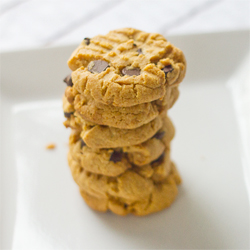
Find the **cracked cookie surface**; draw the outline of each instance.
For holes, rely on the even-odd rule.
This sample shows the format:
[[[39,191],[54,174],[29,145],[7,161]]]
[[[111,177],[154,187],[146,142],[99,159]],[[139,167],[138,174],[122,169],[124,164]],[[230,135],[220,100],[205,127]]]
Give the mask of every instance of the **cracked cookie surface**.
[[[92,148],[113,148],[129,146],[139,144],[147,140],[153,136],[162,126],[162,121],[161,117],[157,116],[154,120],[137,128],[133,129],[120,129],[112,127],[98,125],[92,126],[84,125],[81,133],[81,137],[88,146]]]
[[[186,62],[182,51],[175,47],[160,34],[152,33],[148,33],[130,28],[125,28],[112,31],[105,35],[101,35],[93,37],[87,42],[84,40],[71,56],[68,62],[69,67],[73,70],[72,75],[73,86],[82,94],[89,94],[97,101],[109,105],[126,107],[153,101],[162,98],[165,94],[166,89],[165,86],[176,86],[181,82],[185,75],[186,67]]]
[[[97,149],[98,148],[115,148],[131,146],[139,144],[145,142],[152,137],[163,128],[167,131],[163,138],[167,144],[173,138],[175,131],[174,127],[170,119],[166,115],[158,116],[152,121],[139,127],[135,129],[120,129],[112,127],[97,125],[98,124],[89,123],[83,119],[76,113],[73,113],[64,123],[65,127],[70,127],[74,130],[80,132],[81,139],[83,140],[88,147]]]
[[[173,104],[178,98],[178,90],[174,90],[177,88],[172,88],[168,90],[162,100],[158,100],[153,102],[148,103],[144,103],[129,107],[117,107],[110,105],[106,105],[102,103],[95,101],[90,95],[86,96],[81,94],[70,87],[67,87],[65,93],[63,100],[64,113],[69,114],[73,111],[77,111],[80,116],[87,121],[101,125],[105,125],[123,129],[131,129],[139,127],[153,120],[158,115],[162,113],[167,111],[167,109],[171,108]],[[71,116],[65,116],[69,118]]]
[[[79,185],[81,195],[89,206],[93,209],[103,212],[110,210],[119,215],[126,215],[129,213],[136,215],[141,216],[156,212],[170,206],[175,199],[178,193],[177,185],[181,184],[181,179],[173,163],[171,163],[168,176],[161,182],[153,182],[150,178],[146,178],[141,176],[135,172],[129,171],[126,172],[116,179],[109,182],[100,178],[96,178],[91,176],[92,180],[88,182],[88,187],[92,186],[92,189],[86,189],[84,185]],[[98,189],[106,190],[100,195]],[[93,188],[95,182],[100,182]]]
[[[117,176],[124,172],[128,169],[135,165],[142,168],[140,171],[145,172],[145,165],[149,164],[155,161],[160,160],[164,151],[168,151],[167,156],[169,159],[170,142],[174,135],[174,131],[171,127],[171,124],[164,123],[162,128],[150,139],[140,144],[136,145],[118,148],[102,149],[97,149],[89,148],[83,141],[80,136],[80,131],[73,130],[70,136],[69,143],[70,153],[72,158],[80,164],[85,170],[96,174],[100,174],[108,176]],[[156,172],[157,174],[160,170],[159,168]]]

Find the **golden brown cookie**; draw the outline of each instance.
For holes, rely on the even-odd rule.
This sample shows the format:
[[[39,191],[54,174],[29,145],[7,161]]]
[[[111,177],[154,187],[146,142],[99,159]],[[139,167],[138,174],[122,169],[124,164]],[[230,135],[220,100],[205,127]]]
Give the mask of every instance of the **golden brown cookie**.
[[[69,67],[73,70],[72,75],[72,84],[79,93],[92,96],[97,101],[109,105],[125,107],[153,101],[163,97],[166,91],[165,86],[170,86],[177,85],[181,82],[185,75],[186,67],[186,62],[182,51],[175,47],[170,43],[161,35],[153,33],[148,33],[130,28],[125,28],[112,31],[105,35],[99,35],[87,40],[84,40],[78,48],[73,53],[68,62]]]
[[[122,151],[127,153],[128,158],[130,162],[138,166],[142,166],[147,164],[158,158],[163,152],[166,148],[170,150],[170,143],[174,136],[175,132],[174,126],[173,125],[170,119],[166,116],[162,117],[163,125],[161,129],[157,131],[157,133],[151,138],[143,143],[122,148]]]
[[[126,156],[119,151],[115,151],[114,149],[92,149],[83,144],[83,141],[80,139],[74,143],[70,143],[70,149],[69,153],[74,160],[83,168],[87,171],[94,173],[112,177],[117,176],[125,172],[129,168],[131,168],[131,164],[128,160]]]
[[[172,92],[170,88],[166,93],[163,99],[148,103],[144,103],[129,107],[118,107],[107,105],[97,102],[90,96],[82,95],[75,91],[71,87],[67,87],[65,93],[63,100],[63,104],[64,112],[65,117],[70,118],[70,116],[75,111],[85,120],[96,124],[110,126],[123,129],[131,129],[139,127],[153,120],[158,115],[162,113],[167,111],[167,109],[171,107],[178,97],[175,92],[172,96],[171,94]],[[66,95],[68,98],[67,100]],[[71,102],[70,104],[69,99]]]
[[[173,138],[175,133],[174,127],[170,119],[166,115],[159,116],[151,122],[133,130],[123,129],[119,129],[111,127],[98,125],[84,121],[76,112],[71,117],[67,119],[64,123],[65,127],[70,127],[79,134],[81,133],[81,137],[84,142],[88,146],[92,148],[116,148],[123,147],[125,151],[127,151],[126,147],[136,145],[145,142],[149,139],[155,135],[156,138],[162,138],[165,145],[168,145]],[[139,147],[134,152],[139,152]]]
[[[72,104],[68,101],[66,96],[64,94],[63,99],[63,109],[65,117],[70,117],[70,115],[74,113],[75,109],[73,104]]]
[[[178,192],[177,185],[179,185],[181,181],[180,177],[176,169],[174,164],[172,162],[171,167],[171,171],[167,178],[165,178],[162,182],[154,184],[148,190],[150,195],[143,194],[140,200],[136,201],[132,201],[132,203],[130,199],[123,198],[119,198],[115,196],[109,195],[106,197],[99,197],[91,194],[80,188],[80,192],[83,198],[88,205],[93,209],[98,211],[105,212],[109,210],[116,214],[121,215],[126,215],[129,213],[136,215],[141,216],[160,211],[165,208],[170,206],[175,199]],[[127,188],[126,180],[120,187]],[[146,184],[144,182],[143,188],[148,188]],[[129,188],[130,192],[132,190]],[[138,189],[141,190],[141,188]]]
[[[86,123],[82,128],[81,137],[88,146],[92,148],[113,148],[129,146],[139,144],[147,140],[153,136],[162,126],[162,118],[158,115],[154,120],[137,128],[133,129],[120,129],[112,127],[97,125],[90,124]]]
[[[127,153],[127,156],[130,162],[138,166],[142,166],[147,164],[156,159],[164,152],[165,148],[165,146],[163,142],[159,139],[153,137],[145,142],[137,145],[134,145],[122,148],[124,153]]]
[[[81,131],[82,130],[82,126],[86,124],[86,123],[77,112],[72,112],[68,114],[66,114],[66,116],[64,111],[64,116],[68,119],[63,123],[66,128],[70,128],[77,131]]]
[[[163,98],[159,99],[155,101],[157,106],[159,107],[163,107],[168,110],[169,109],[174,105],[177,100],[179,96],[179,93],[178,86],[174,86],[172,87],[167,87],[166,89],[166,93]]]
[[[113,149],[97,149],[89,148],[80,137],[80,131],[73,130],[70,136],[69,145],[71,157],[81,165],[81,167],[90,172],[107,176],[117,176],[124,172],[133,165],[137,165],[137,167],[142,167],[136,171],[141,171],[141,173],[145,173],[148,176],[152,171],[152,167],[150,170],[147,166],[147,171],[145,171],[145,165],[149,164],[155,161],[159,161],[160,156],[161,157],[165,150],[167,150],[167,158],[165,159],[170,159],[169,153],[170,145],[169,147],[170,141],[165,140],[167,138],[172,139],[174,135],[174,131],[172,131],[170,126],[170,128],[164,125],[154,136],[145,142],[140,144],[131,146]],[[166,175],[163,172],[162,167],[155,166],[155,177],[156,179],[159,172],[163,178]],[[167,132],[172,134],[167,136]],[[170,123],[165,125],[172,125]]]
[[[165,153],[156,160],[151,163],[151,164],[139,167],[133,166],[122,173],[116,177],[112,177],[87,171],[84,167],[85,162],[80,162],[75,160],[71,152],[69,152],[68,157],[68,161],[73,177],[75,181],[81,188],[90,194],[97,197],[106,197],[110,195],[123,199],[126,199],[128,204],[137,200],[143,199],[148,196],[152,187],[155,183],[159,183],[165,180],[169,174],[171,170],[171,164],[169,156],[169,152],[167,149]]]
[[[94,99],[85,97],[79,94],[75,97],[74,104],[75,109],[82,117],[82,118],[90,122],[97,123],[95,124],[110,126],[122,129],[133,129],[141,126],[148,123],[154,119],[159,115],[158,106],[154,103],[145,103],[130,107],[115,107],[110,105],[106,105],[99,102],[94,101]]]

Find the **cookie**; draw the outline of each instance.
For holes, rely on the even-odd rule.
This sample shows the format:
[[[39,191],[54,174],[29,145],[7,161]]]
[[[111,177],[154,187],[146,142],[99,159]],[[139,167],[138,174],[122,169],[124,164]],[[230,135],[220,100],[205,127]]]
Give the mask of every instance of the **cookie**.
[[[85,170],[93,173],[98,174],[109,176],[117,176],[124,172],[128,169],[132,167],[132,165],[137,165],[137,167],[141,167],[140,171],[144,172],[148,177],[151,170],[147,168],[149,172],[144,170],[145,166],[150,163],[155,161],[159,161],[159,159],[166,149],[168,151],[167,158],[170,159],[169,152],[170,146],[169,148],[170,141],[166,141],[163,137],[173,138],[173,134],[168,136],[166,135],[167,131],[174,133],[171,129],[167,127],[163,127],[160,131],[147,141],[138,145],[134,145],[129,147],[125,147],[113,149],[96,149],[90,148],[84,143],[80,137],[80,131],[73,130],[70,136],[69,143],[70,153],[72,158],[80,164]],[[159,169],[155,171],[157,173],[161,170]]]
[[[86,124],[86,122],[82,119],[80,115],[79,115],[75,112],[73,112],[69,114],[70,115],[66,117],[68,119],[63,122],[63,123],[66,128],[70,128],[77,131],[81,131],[82,130],[82,126]],[[63,115],[65,116],[65,114]]]
[[[145,198],[149,195],[152,188],[155,183],[159,183],[165,180],[169,174],[171,169],[171,164],[169,156],[169,150],[167,150],[161,157],[150,164],[145,166],[147,170],[146,172],[142,172],[144,167],[137,168],[139,167],[134,166],[128,169],[116,177],[112,177],[94,173],[86,170],[83,166],[85,163],[83,165],[73,158],[73,155],[69,151],[68,158],[68,162],[74,179],[81,189],[85,190],[85,191],[94,196],[103,198],[111,195],[126,200],[128,204]]]
[[[67,87],[65,92],[65,96],[67,96],[72,103],[69,102],[67,98],[63,97],[63,106],[66,107],[70,106],[74,110],[84,119],[87,121],[101,125],[105,125],[123,129],[131,129],[136,128],[153,120],[158,115],[164,112],[166,112],[169,107],[171,107],[178,97],[177,95],[170,96],[171,93],[166,94],[162,100],[155,101],[150,103],[144,103],[129,107],[118,107],[107,105],[97,102],[90,96],[86,96],[76,93],[73,97],[71,87]],[[64,109],[64,113],[70,112]],[[168,98],[172,102],[170,103],[168,102]],[[68,103],[68,105],[65,104]]]
[[[112,127],[97,125],[91,125],[87,123],[82,127],[81,137],[88,146],[92,148],[115,148],[129,146],[139,144],[147,140],[153,136],[162,126],[162,118],[158,115],[154,120],[137,128],[133,129],[120,129]]]
[[[175,47],[161,35],[153,33],[148,33],[130,28],[125,28],[112,31],[105,35],[96,36],[87,41],[85,39],[78,48],[73,53],[68,61],[69,67],[73,70],[72,75],[72,79],[73,85],[79,93],[92,96],[97,101],[109,105],[125,107],[132,106],[142,103],[150,102],[162,98],[165,94],[166,89],[165,86],[176,86],[181,82],[185,75],[186,67],[186,62],[182,51]]]
[[[168,110],[169,109],[174,105],[177,100],[179,96],[179,91],[178,86],[173,86],[175,87],[170,87],[166,88],[166,93],[163,98],[160,99],[155,101],[156,105],[159,107],[163,107]]]
[[[159,139],[155,138],[151,138],[145,142],[137,145],[133,145],[128,147],[123,147],[123,152],[126,153],[128,158],[130,162],[138,166],[143,166],[158,158],[164,152],[165,148],[165,146],[163,142]]]
[[[79,94],[75,98],[74,102],[74,106],[76,110],[82,118],[90,122],[97,123],[95,124],[110,126],[122,129],[133,129],[141,126],[151,121],[156,118],[159,114],[156,104],[150,103],[145,103],[130,107],[116,107],[99,103],[93,100],[93,98],[89,99]]]
[[[154,170],[152,175],[151,178],[155,183],[161,182],[169,175],[171,168],[170,154],[170,150],[166,149],[163,153],[163,154],[159,156],[156,160],[150,163],[151,168]]]
[[[173,87],[171,88],[170,89],[170,94],[169,99],[165,102],[168,107],[168,109],[172,108],[175,103],[176,102],[178,98],[180,93],[178,87]],[[163,106],[164,104],[164,102],[161,102],[160,105]]]
[[[164,115],[163,117],[162,115],[162,122],[163,124],[161,128],[154,136],[156,138],[162,138],[163,143],[166,145],[174,138],[175,133],[175,129],[173,124],[171,120],[168,116]]]
[[[175,132],[174,126],[169,118],[165,115],[159,116],[151,122],[133,130],[123,129],[119,129],[111,127],[103,126],[98,125],[84,121],[77,113],[73,115],[64,122],[65,127],[69,127],[81,134],[82,139],[86,145],[92,148],[116,148],[123,147],[126,151],[125,147],[136,145],[145,142],[149,139],[154,136],[163,139],[163,143],[166,145],[173,139]]]
[[[169,118],[165,116],[165,117],[162,118],[163,124],[162,128],[155,133],[153,137],[146,141],[140,144],[134,145],[132,145],[128,147],[123,147],[122,150],[123,152],[127,153],[127,154],[129,161],[135,165],[139,166],[143,166],[150,163],[151,162],[158,158],[163,152],[166,148],[170,150],[170,143],[174,136],[175,132],[174,127],[172,123]]]
[[[73,105],[70,103],[68,101],[65,95],[63,97],[63,107],[64,115],[67,119],[68,118],[73,114],[75,110],[74,105]]]
[[[149,194],[137,201],[132,201],[128,200],[114,196],[103,197],[99,197],[92,195],[84,190],[80,188],[81,195],[87,204],[93,209],[98,211],[105,212],[108,210],[112,211],[114,213],[122,216],[131,213],[138,216],[142,216],[157,212],[162,210],[167,207],[171,205],[175,199],[178,193],[177,185],[179,185],[181,181],[180,177],[176,169],[174,164],[172,162],[171,167],[171,171],[167,178],[163,182],[155,184],[150,187]],[[122,188],[127,188],[126,183],[124,183]]]
[[[70,149],[69,153],[72,158],[83,168],[87,171],[97,174],[113,177],[117,176],[123,173],[128,169],[131,168],[131,164],[125,155],[118,151],[111,149],[92,149],[82,144],[82,142],[79,138],[79,140],[72,144],[70,144]]]

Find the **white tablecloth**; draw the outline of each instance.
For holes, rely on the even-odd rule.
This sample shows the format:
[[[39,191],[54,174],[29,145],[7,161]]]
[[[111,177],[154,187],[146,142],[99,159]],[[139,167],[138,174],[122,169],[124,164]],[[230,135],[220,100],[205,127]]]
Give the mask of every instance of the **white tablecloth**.
[[[35,1],[1,0],[0,5],[0,29],[1,33],[0,46],[0,51],[13,50],[54,46],[74,43],[78,43],[85,37],[90,37],[99,34],[104,34],[112,29],[123,27],[133,27],[150,32],[159,32],[167,36],[168,34],[201,33],[227,30],[250,29],[250,0],[90,0],[55,0],[51,1],[37,0]]]

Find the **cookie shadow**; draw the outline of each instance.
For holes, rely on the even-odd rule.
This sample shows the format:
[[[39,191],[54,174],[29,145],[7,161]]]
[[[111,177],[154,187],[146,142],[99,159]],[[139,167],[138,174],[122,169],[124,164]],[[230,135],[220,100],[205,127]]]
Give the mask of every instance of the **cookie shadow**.
[[[120,238],[121,244],[120,249],[132,248],[135,249],[195,249],[199,248],[201,249],[218,247],[221,248],[225,247],[225,243],[220,235],[216,226],[210,219],[202,208],[188,194],[183,187],[180,187],[179,192],[179,196],[171,207],[160,212],[143,217],[136,217],[132,215],[126,216],[125,217],[115,216],[110,213],[96,215],[109,231],[113,231],[114,237]],[[126,247],[121,243],[126,241]]]

